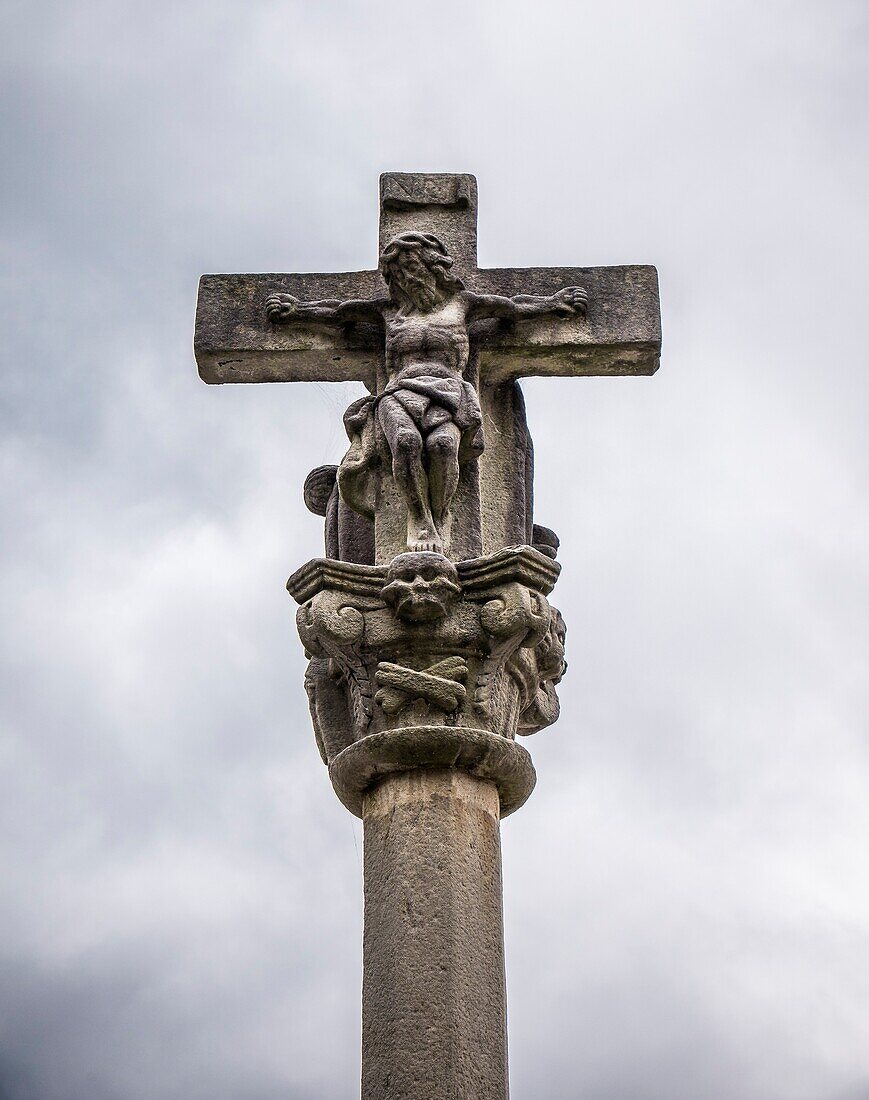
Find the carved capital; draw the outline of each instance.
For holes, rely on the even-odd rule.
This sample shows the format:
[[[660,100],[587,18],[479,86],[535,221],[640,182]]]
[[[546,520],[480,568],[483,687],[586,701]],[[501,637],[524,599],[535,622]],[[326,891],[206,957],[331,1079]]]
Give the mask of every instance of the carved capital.
[[[555,687],[564,672],[564,625],[560,615],[546,600],[560,569],[554,561],[530,547],[514,547],[486,558],[456,563],[430,551],[399,555],[388,567],[364,566],[322,559],[308,564],[290,579],[287,587],[301,604],[297,617],[300,636],[311,659],[306,680],[316,738],[323,758],[331,765],[359,743],[403,729],[404,755],[411,752],[413,730],[474,731],[510,742],[519,734],[532,733],[555,720],[559,711]]]

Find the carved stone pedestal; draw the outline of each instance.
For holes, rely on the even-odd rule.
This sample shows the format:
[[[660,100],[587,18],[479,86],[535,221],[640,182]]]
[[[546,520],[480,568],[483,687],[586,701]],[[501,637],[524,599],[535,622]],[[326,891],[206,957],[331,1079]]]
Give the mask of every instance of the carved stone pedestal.
[[[505,1100],[508,1095],[499,819],[523,805],[533,789],[536,777],[529,753],[515,741],[516,733],[532,733],[558,718],[556,686],[564,670],[564,622],[547,600],[561,568],[549,556],[527,546],[505,549],[489,557],[454,563],[435,553],[406,553],[381,568],[319,558],[302,567],[287,584],[300,605],[296,622],[310,660],[306,680],[316,737],[336,793],[346,807],[365,821],[365,916],[363,1018],[363,1100],[444,1100]]]

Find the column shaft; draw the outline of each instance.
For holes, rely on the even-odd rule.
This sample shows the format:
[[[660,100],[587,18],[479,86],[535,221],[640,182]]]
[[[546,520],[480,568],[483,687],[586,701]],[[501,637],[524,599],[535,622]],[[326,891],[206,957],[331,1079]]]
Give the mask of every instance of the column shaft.
[[[388,776],[364,796],[365,929],[364,942],[362,1100],[508,1100],[507,1055],[499,807],[496,785],[454,769],[421,769]]]

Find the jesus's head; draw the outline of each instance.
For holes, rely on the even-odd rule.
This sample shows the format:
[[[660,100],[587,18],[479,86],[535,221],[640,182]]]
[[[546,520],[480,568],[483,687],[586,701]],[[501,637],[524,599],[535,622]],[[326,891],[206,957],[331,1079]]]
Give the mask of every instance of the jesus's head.
[[[395,237],[385,246],[380,258],[380,271],[388,285],[392,299],[400,306],[410,306],[427,313],[463,287],[461,280],[450,271],[453,261],[439,239],[432,234],[409,232]]]

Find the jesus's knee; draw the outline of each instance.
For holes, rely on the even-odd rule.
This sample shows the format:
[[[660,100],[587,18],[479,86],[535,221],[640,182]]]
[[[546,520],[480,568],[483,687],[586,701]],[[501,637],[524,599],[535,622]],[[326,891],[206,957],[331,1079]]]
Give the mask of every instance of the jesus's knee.
[[[458,453],[458,441],[454,435],[446,432],[442,433],[438,432],[431,435],[427,441],[427,451],[431,456],[447,462],[457,459]]]
[[[422,446],[422,439],[417,432],[410,430],[401,430],[396,435],[393,442],[393,449],[394,457],[406,460],[412,460],[421,456]]]

